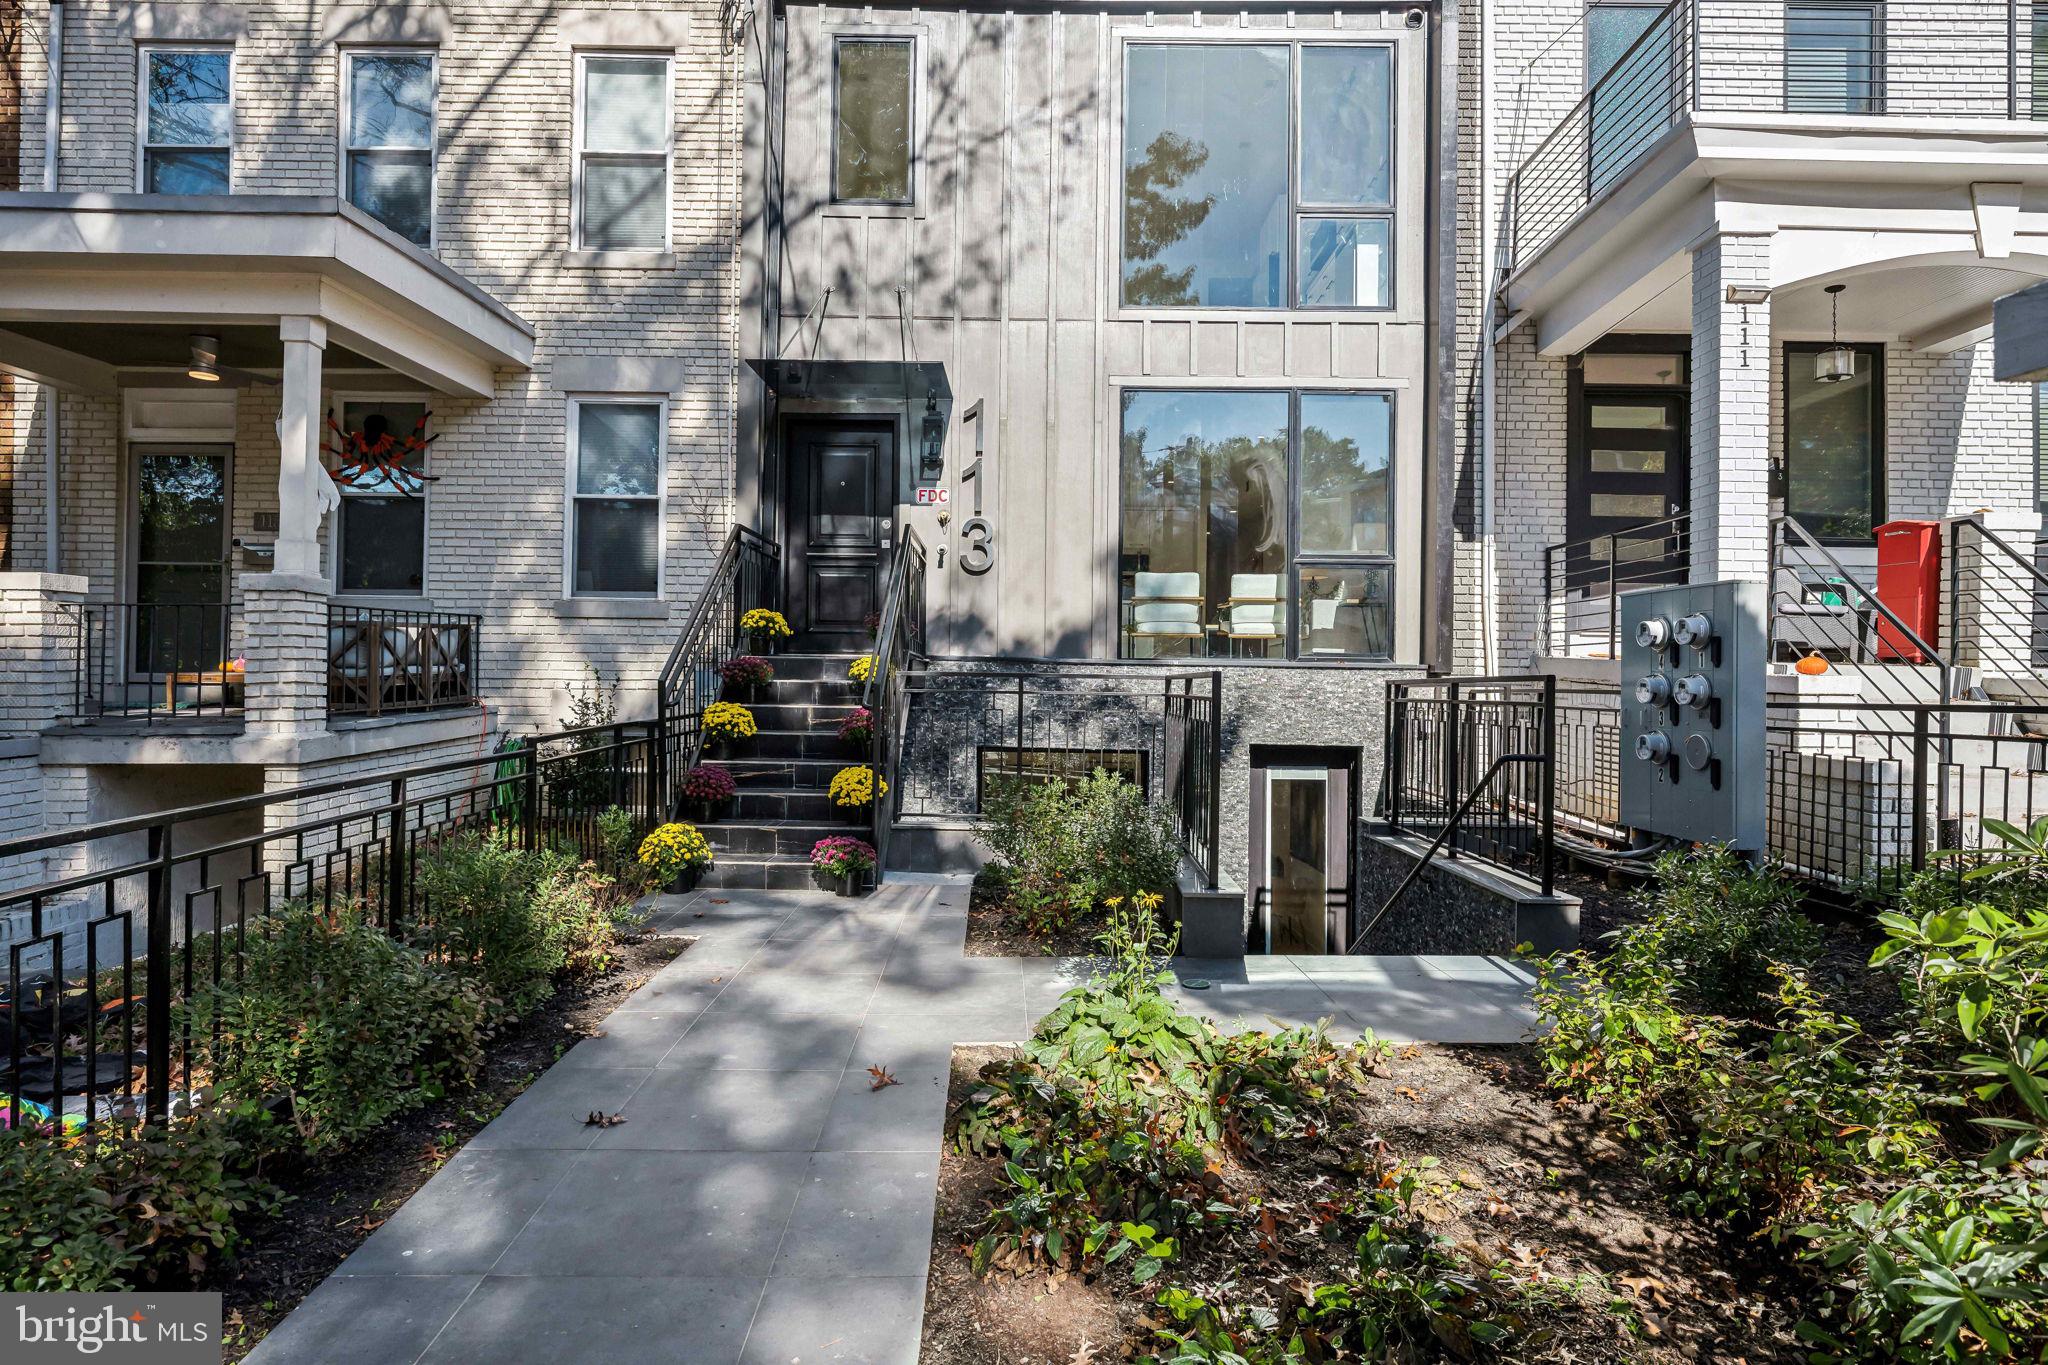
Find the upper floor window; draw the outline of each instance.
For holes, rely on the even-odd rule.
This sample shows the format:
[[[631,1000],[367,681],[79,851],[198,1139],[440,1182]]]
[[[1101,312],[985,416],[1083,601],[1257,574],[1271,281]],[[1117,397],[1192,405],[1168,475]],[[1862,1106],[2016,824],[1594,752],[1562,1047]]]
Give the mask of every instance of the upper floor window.
[[[660,513],[665,427],[663,403],[650,400],[580,399],[571,403],[569,580],[572,596],[656,597],[659,593],[662,534]]]
[[[578,55],[574,226],[576,245],[585,250],[665,251],[670,245],[669,169],[673,143],[670,60],[666,55]]]
[[[1838,0],[1817,0],[1811,3],[1787,3],[1785,15],[1785,107],[1788,112],[1875,114],[1883,112],[1879,7],[1878,3],[1843,3]]]
[[[832,195],[834,202],[906,205],[913,201],[914,39],[840,37],[835,41],[833,178]]]
[[[231,49],[183,47],[141,49],[142,97],[140,189],[149,194],[225,194],[230,193],[233,121]]]
[[[411,242],[423,246],[430,245],[433,219],[436,80],[436,57],[429,51],[350,51],[345,53],[344,172],[348,200]]]
[[[1146,43],[1126,47],[1122,280],[1127,307],[1392,307],[1393,51],[1387,44]]]

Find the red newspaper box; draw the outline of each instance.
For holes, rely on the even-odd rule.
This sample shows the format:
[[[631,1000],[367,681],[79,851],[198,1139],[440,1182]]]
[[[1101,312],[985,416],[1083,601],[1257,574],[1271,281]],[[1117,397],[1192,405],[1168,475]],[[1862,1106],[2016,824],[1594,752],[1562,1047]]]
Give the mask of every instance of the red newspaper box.
[[[1926,645],[1934,646],[1938,633],[1941,561],[1941,524],[1934,520],[1895,520],[1876,527],[1877,561],[1877,596],[1880,602]],[[1921,650],[1880,614],[1876,623],[1879,660],[1895,660],[1918,664],[1926,661]]]

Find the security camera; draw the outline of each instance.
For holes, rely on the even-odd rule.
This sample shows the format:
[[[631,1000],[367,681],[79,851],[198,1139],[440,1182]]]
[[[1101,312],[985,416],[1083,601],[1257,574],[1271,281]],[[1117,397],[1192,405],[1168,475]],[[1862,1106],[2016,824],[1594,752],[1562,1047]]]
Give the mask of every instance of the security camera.
[[[1662,706],[1670,700],[1671,687],[1667,678],[1660,674],[1654,674],[1641,677],[1635,685],[1635,696],[1638,703],[1647,706]]]
[[[1671,751],[1670,741],[1667,736],[1660,732],[1645,732],[1637,737],[1635,752],[1638,760],[1655,763],[1663,763],[1669,758]]]
[[[1663,649],[1671,640],[1671,627],[1669,622],[1660,616],[1645,619],[1638,623],[1635,634],[1637,645],[1644,648]]]
[[[1704,649],[1712,639],[1713,629],[1711,618],[1704,612],[1695,612],[1682,617],[1673,625],[1673,639],[1681,646]]]
[[[1692,674],[1680,680],[1673,689],[1672,698],[1677,705],[1697,710],[1704,709],[1712,699],[1712,685],[1704,675]]]

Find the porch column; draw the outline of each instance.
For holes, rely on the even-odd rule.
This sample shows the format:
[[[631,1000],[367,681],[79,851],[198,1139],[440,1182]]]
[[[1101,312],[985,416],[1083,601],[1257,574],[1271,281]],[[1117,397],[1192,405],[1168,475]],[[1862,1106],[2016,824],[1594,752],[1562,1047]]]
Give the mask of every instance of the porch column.
[[[1771,333],[1770,236],[1720,233],[1701,243],[1692,253],[1693,300],[1690,483],[1690,577],[1695,583],[1729,579],[1764,581],[1768,579]],[[1761,297],[1762,302],[1731,302],[1731,298]]]
[[[85,577],[31,572],[0,573],[0,675],[9,681],[0,691],[0,748],[10,736],[32,735],[77,714],[80,685],[81,616],[89,582]]]
[[[273,570],[280,575],[317,577],[320,572],[320,521],[332,496],[319,458],[322,441],[321,379],[322,355],[327,339],[325,323],[314,318],[288,316],[279,320],[283,351],[281,408],[277,426],[280,449],[279,480],[279,529]]]

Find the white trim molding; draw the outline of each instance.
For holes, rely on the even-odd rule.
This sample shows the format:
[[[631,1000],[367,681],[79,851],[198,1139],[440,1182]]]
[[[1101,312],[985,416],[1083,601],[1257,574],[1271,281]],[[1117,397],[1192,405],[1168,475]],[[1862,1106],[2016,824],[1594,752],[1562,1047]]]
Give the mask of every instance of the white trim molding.
[[[245,35],[248,23],[242,5],[231,0],[211,0],[206,4],[166,3],[161,0],[132,0],[119,8],[114,21],[116,35],[138,42],[186,42],[233,43]]]
[[[444,44],[456,35],[456,25],[446,9],[438,4],[358,4],[326,6],[321,15],[319,41],[324,45],[418,46]]]
[[[563,12],[558,21],[558,42],[573,49],[601,48],[617,50],[673,50],[685,46],[689,39],[691,21],[688,15],[662,10],[576,9]]]

